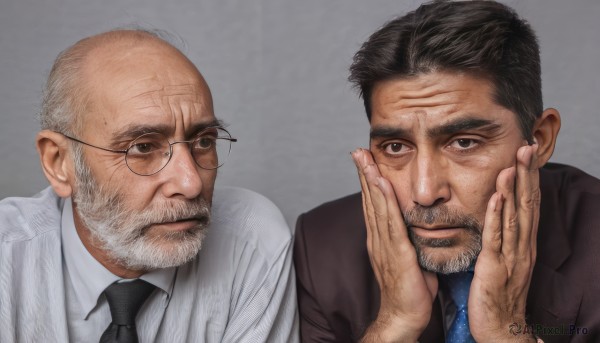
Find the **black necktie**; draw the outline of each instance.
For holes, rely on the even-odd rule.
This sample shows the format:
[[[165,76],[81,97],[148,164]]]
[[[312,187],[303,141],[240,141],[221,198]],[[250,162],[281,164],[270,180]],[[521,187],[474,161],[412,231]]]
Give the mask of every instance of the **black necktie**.
[[[100,343],[138,343],[137,332],[135,326],[135,319],[140,308],[155,288],[156,287],[142,280],[138,279],[131,282],[113,283],[104,290],[110,309],[112,321],[102,335],[100,339]]]

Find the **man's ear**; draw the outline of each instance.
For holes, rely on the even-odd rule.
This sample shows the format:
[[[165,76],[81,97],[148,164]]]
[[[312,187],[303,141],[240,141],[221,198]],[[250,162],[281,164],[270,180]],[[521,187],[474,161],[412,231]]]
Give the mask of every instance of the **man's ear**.
[[[541,168],[549,160],[553,153],[558,135],[561,125],[560,113],[555,108],[547,108],[542,114],[534,123],[533,132],[534,141],[539,145],[537,153],[538,168]]]
[[[36,146],[40,159],[43,172],[57,195],[61,197],[68,197],[72,195],[74,180],[71,173],[69,152],[67,139],[62,134],[48,130],[41,130],[36,137]]]

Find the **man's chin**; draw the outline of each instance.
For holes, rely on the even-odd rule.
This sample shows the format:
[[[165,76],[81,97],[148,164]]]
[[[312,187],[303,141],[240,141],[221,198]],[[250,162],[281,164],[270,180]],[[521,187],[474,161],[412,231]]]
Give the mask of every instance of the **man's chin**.
[[[151,227],[145,232],[143,239],[139,239],[132,245],[127,248],[121,249],[129,252],[124,256],[119,256],[119,253],[114,254],[117,261],[128,269],[135,270],[152,270],[165,268],[176,267],[184,264],[195,258],[201,249],[207,228],[204,226],[200,225],[191,229],[182,231],[170,231],[156,230]]]
[[[480,249],[477,247],[473,247],[469,249],[462,246],[451,245],[446,242],[440,242],[440,244],[436,246],[426,246],[416,247],[417,255],[420,266],[425,270],[442,274],[449,274],[468,270],[476,260]]]
[[[415,248],[420,266],[425,270],[442,274],[449,274],[468,270],[474,263],[481,249],[481,235],[479,230],[473,229],[458,229],[444,230],[440,235],[438,230],[433,231],[423,230],[409,230],[409,236]]]

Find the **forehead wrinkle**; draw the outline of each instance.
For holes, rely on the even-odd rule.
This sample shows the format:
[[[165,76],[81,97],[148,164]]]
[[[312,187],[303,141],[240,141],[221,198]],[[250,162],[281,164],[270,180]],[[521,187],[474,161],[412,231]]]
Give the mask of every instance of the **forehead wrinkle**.
[[[165,86],[162,92],[156,96],[160,96],[160,104],[171,106],[179,104],[194,104],[193,106],[196,110],[196,106],[198,106],[202,109],[206,109],[207,107],[203,98],[202,93],[199,88],[194,85],[184,85],[180,86]]]
[[[419,122],[421,127],[433,116],[448,117],[461,112],[461,103],[453,103],[433,104],[431,103],[426,105],[421,106],[405,107],[399,106],[396,108],[392,108],[391,111],[385,111],[381,114],[383,118],[389,117],[392,118],[399,123],[405,123],[406,127],[412,127]]]
[[[196,123],[195,117],[204,117],[208,114],[212,117],[212,113],[207,113],[211,110],[208,108],[199,92],[194,92],[190,93],[183,88],[177,87],[172,87],[174,92],[170,92],[162,96],[163,104],[175,123],[175,131],[179,131],[178,127],[180,127],[183,134],[190,134],[190,130],[193,130]]]
[[[392,97],[392,96],[383,103],[389,107],[389,108],[396,111],[400,110],[413,111],[417,109],[430,108],[447,108],[444,112],[451,112],[455,110],[459,107],[464,96],[461,91],[451,91],[449,92],[440,92],[430,93],[426,95],[418,96],[407,96],[404,94],[396,93],[396,96]]]
[[[435,123],[439,118],[443,123],[438,125],[443,125],[448,122],[453,121],[456,115],[461,116],[463,112],[463,104],[457,101],[440,101],[440,99],[425,99],[417,104],[413,103],[411,107],[407,107],[406,102],[399,104],[394,104],[382,113],[384,118],[388,117],[393,119],[395,123],[393,126],[397,129],[397,134],[403,133],[400,135],[407,138],[414,138],[414,135],[421,131],[431,137],[431,132],[432,119]]]
[[[373,95],[376,95],[379,100],[379,106],[388,110],[396,111],[409,111],[422,108],[433,108],[451,104],[453,107],[447,109],[446,112],[451,112],[464,103],[466,99],[470,98],[472,91],[467,85],[462,83],[463,75],[441,73],[421,75],[415,78],[407,79],[392,79],[376,83]],[[489,86],[485,84],[481,86]]]
[[[160,102],[156,100],[159,98],[156,95],[157,93],[162,91],[164,89],[161,85],[150,78],[147,79],[139,80],[134,83],[130,86],[130,91],[134,94],[128,98],[125,102],[133,103],[133,107],[140,110],[158,108],[160,107]]]
[[[132,96],[131,98],[135,99],[139,98],[144,99],[148,97],[154,97],[155,99],[157,93],[162,93],[161,96],[181,96],[196,99],[201,99],[201,88],[194,84],[174,85],[164,85],[160,82],[151,78],[146,79],[135,82],[131,87],[132,89],[141,88],[141,92]]]

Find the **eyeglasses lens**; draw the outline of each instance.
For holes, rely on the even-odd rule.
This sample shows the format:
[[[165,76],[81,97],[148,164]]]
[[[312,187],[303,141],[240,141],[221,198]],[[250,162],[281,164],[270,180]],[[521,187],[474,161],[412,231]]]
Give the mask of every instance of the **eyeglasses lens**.
[[[163,169],[170,160],[171,148],[168,138],[160,133],[148,133],[137,138],[131,143],[126,155],[126,162],[131,171],[140,175],[152,175]],[[189,142],[192,155],[197,165],[204,169],[215,169],[223,165],[230,152],[231,146],[231,137],[228,132],[220,128],[208,128],[200,133],[193,141]]]

